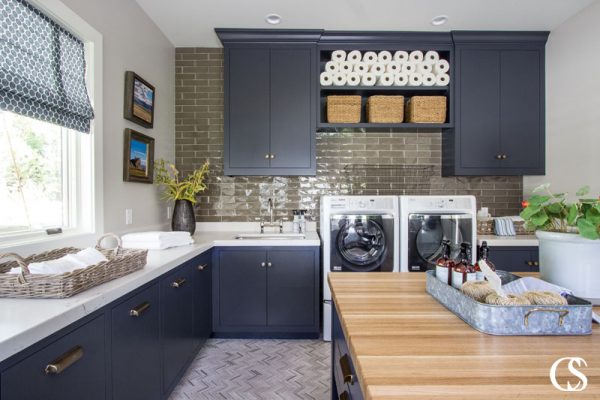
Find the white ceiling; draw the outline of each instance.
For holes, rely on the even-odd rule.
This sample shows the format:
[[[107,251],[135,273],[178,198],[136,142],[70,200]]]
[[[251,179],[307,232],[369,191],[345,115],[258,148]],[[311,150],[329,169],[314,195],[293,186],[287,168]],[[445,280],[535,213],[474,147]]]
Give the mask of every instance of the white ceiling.
[[[460,30],[551,30],[595,0],[293,0],[135,0],[139,4],[176,47],[214,47],[221,46],[214,32],[214,27],[229,28],[267,28],[296,29],[305,28],[339,30],[422,30],[437,31]],[[449,22],[440,28],[429,25],[431,18],[440,14],[449,15]],[[266,24],[264,18],[267,13],[279,13],[282,17],[282,23],[276,26]]]

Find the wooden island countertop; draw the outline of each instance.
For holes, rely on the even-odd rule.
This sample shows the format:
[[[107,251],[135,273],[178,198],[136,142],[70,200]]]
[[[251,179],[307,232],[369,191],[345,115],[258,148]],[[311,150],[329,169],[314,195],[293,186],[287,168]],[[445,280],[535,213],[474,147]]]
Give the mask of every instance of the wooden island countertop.
[[[374,400],[407,399],[459,399],[472,398],[505,399],[555,398],[600,399],[600,325],[593,323],[593,334],[584,336],[492,336],[476,331],[440,304],[425,291],[425,273],[329,273],[328,279],[334,301],[358,376],[364,398]],[[561,357],[582,357],[588,366],[575,367],[587,376],[588,386],[584,391],[573,393],[561,392],[550,383],[549,372],[552,364]],[[568,379],[574,386],[581,380],[567,371],[567,362],[563,362],[557,370],[557,382],[565,386]],[[600,312],[600,306],[593,311]]]

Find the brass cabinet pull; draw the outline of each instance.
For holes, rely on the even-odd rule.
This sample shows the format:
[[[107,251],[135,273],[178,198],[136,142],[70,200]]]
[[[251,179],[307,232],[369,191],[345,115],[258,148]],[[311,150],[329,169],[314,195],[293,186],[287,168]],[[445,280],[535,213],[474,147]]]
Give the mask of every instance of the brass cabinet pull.
[[[532,261],[528,261],[527,264],[529,266],[533,266],[534,265]]]
[[[270,154],[270,159],[274,159],[275,157],[275,155],[274,154]]]
[[[267,153],[265,156],[265,159],[269,159],[270,157],[269,153],[268,155]]]
[[[499,160],[502,159],[502,155],[498,154],[497,154],[495,158]]]
[[[505,154],[503,154],[502,157],[502,159],[507,159],[507,155]]]
[[[267,266],[266,265],[266,263],[265,262],[261,262],[260,266],[263,267]]]
[[[198,265],[197,269],[199,270],[197,271],[202,271],[208,267],[208,264],[200,264],[202,265]]]
[[[272,267],[272,263],[271,262],[267,262],[267,267]]]
[[[559,309],[534,308],[527,312],[524,317],[524,323],[525,327],[528,327],[529,316],[534,313],[537,312],[550,312],[557,313],[559,314],[558,325],[559,327],[563,326],[564,322],[564,318],[569,314],[569,310]]]
[[[182,278],[180,278],[175,281],[171,283],[171,287],[174,288],[179,288],[183,286],[186,282],[186,279]]]
[[[84,353],[82,346],[76,346],[53,361],[45,367],[45,373],[48,375],[57,375],[61,373],[82,358]]]
[[[344,383],[348,384],[353,385],[355,380],[351,370],[350,365],[349,359],[347,354],[346,354],[341,357],[339,361],[341,369],[343,376]]]
[[[132,317],[139,317],[150,307],[150,303],[146,301],[130,310],[129,315]]]
[[[348,394],[347,391],[343,391],[340,395],[339,393],[339,400],[348,400],[350,399]]]
[[[534,261],[533,264],[533,266],[539,266],[539,262],[538,261]]]

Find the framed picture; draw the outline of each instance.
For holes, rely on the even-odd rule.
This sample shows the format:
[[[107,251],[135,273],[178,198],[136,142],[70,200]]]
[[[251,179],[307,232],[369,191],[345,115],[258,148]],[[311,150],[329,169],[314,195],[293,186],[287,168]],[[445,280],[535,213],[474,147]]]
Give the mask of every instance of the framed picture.
[[[124,153],[123,176],[124,181],[132,182],[153,183],[154,157],[154,139],[146,135],[130,129],[125,129],[124,134]]]
[[[154,86],[150,84],[132,71],[126,71],[125,78],[124,118],[136,123],[147,128],[153,128],[155,97],[156,94]]]

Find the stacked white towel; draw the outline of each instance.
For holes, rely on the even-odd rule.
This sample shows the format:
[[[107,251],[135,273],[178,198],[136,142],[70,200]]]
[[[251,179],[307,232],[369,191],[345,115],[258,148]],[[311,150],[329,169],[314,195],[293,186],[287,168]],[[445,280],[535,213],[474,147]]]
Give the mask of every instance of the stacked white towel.
[[[29,272],[32,274],[61,274],[70,272],[103,262],[107,261],[106,257],[99,251],[93,248],[87,248],[74,254],[68,254],[58,259],[41,262],[32,263],[28,265]],[[21,273],[21,267],[16,267],[11,269],[8,273],[13,274]]]
[[[494,219],[494,228],[496,236],[515,236],[516,234],[514,223],[511,217],[498,217]]]
[[[448,86],[450,82],[450,77],[448,73],[450,65],[447,60],[440,58],[440,54],[435,51],[424,51],[416,50],[411,52],[403,51],[397,51],[393,53],[384,50],[379,52],[371,51],[362,52],[355,50],[348,53],[342,50],[336,50],[332,52],[331,60],[326,62],[324,70],[320,75],[320,86],[355,86],[359,83],[364,86],[422,86]],[[393,77],[381,78],[384,73],[390,73]],[[374,78],[364,76],[373,73]]]
[[[155,250],[160,250],[172,247],[184,246],[194,243],[194,242],[189,232],[175,231],[177,232],[169,232],[153,231],[151,232],[144,232],[127,234],[122,237],[123,247],[126,248],[131,248]]]

